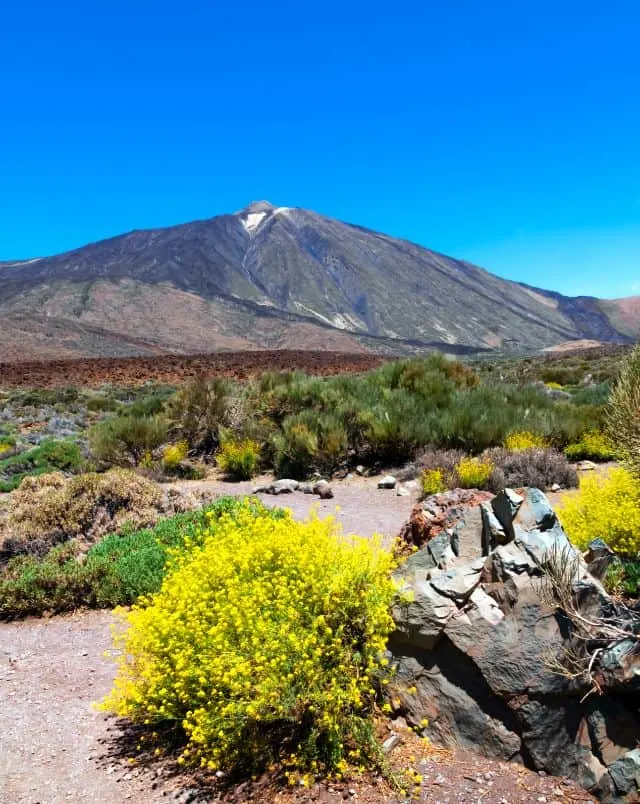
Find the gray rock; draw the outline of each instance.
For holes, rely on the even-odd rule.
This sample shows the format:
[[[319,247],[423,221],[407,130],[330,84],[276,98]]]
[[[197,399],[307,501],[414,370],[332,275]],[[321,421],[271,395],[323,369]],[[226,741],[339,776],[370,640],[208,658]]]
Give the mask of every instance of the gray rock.
[[[366,474],[366,470],[364,466],[362,465],[357,465],[355,469],[356,474],[363,476]]]
[[[300,485],[298,481],[291,479],[279,479],[270,484],[271,493],[275,495],[292,493],[297,490]]]
[[[305,494],[314,494],[314,484],[310,483],[303,483],[298,486],[298,491]]]
[[[483,555],[487,555],[499,544],[506,544],[510,539],[506,534],[505,529],[495,514],[491,503],[482,503],[480,507],[482,519],[482,551]]]
[[[480,582],[482,568],[484,563],[482,560],[474,564],[462,566],[451,570],[432,570],[429,579],[433,588],[441,594],[453,600],[460,605],[469,598]]]
[[[629,794],[640,793],[640,748],[636,748],[630,751],[611,765],[608,770],[617,791],[621,794],[626,796]],[[640,800],[637,798],[626,798],[627,801]]]
[[[603,579],[609,566],[615,562],[616,558],[615,554],[601,538],[595,538],[588,546],[587,552],[584,557],[590,573],[599,580]]]
[[[391,489],[395,488],[396,484],[396,478],[391,475],[387,475],[378,481],[377,486],[380,489]]]
[[[449,534],[445,531],[442,532],[427,542],[420,552],[426,552],[430,554],[434,562],[434,566],[443,569],[449,569],[456,563],[456,556],[451,546]]]
[[[329,483],[326,480],[322,479],[313,484],[313,493],[317,495],[322,499],[331,499],[334,495]]]
[[[396,629],[395,633],[396,639],[405,641],[422,649],[430,650],[434,647],[441,635],[448,621],[456,614],[458,610],[453,600],[438,593],[428,581],[416,580],[412,583],[407,585],[400,591],[409,595],[408,600],[396,603],[393,608],[393,615]]]
[[[584,460],[577,463],[577,469],[580,471],[593,471],[597,469],[597,464],[588,460]]]
[[[511,489],[506,489],[501,492],[492,500],[491,505],[494,515],[502,526],[506,537],[506,541],[510,541],[514,539],[513,528],[513,521],[521,506],[524,501],[523,498]]]
[[[402,484],[398,484],[396,488],[396,495],[399,496],[405,497],[407,496],[411,496],[411,492],[406,486]]]

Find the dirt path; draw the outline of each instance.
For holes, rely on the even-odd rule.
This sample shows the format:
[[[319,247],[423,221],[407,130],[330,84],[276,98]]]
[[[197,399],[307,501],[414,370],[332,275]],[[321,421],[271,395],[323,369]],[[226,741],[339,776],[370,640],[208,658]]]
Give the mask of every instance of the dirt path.
[[[377,533],[383,535],[387,544],[398,534],[402,525],[408,520],[412,506],[417,498],[417,493],[410,496],[398,496],[394,490],[377,488],[378,477],[367,478],[355,476],[351,479],[331,482],[334,499],[321,500],[316,496],[299,492],[277,495],[259,494],[259,498],[267,507],[281,507],[290,509],[297,519],[307,518],[313,509],[322,517],[335,515],[346,533],[354,533],[369,537]],[[265,476],[251,481],[232,483],[213,478],[199,481],[179,481],[170,485],[183,491],[203,492],[212,496],[234,495],[239,496],[251,494],[253,487],[272,481],[272,477]]]

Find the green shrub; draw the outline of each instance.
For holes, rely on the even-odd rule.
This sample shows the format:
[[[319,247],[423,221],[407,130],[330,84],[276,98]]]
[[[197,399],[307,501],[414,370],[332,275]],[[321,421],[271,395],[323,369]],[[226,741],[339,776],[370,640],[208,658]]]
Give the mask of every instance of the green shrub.
[[[363,751],[365,761],[370,756],[372,741],[371,715],[375,691],[373,683],[392,623],[389,610],[392,599],[391,556],[371,540],[340,538],[330,520],[299,523],[288,517],[278,522],[248,512],[220,520],[213,536],[206,534],[201,545],[178,555],[158,594],[124,616],[129,627],[115,641],[122,650],[115,687],[104,703],[104,708],[153,729],[166,722],[181,724],[187,741],[180,762],[199,764],[213,770],[257,772],[276,760],[284,762],[294,780],[296,771],[341,769],[350,749]]]
[[[230,480],[247,480],[253,477],[258,471],[260,460],[260,446],[254,441],[246,439],[238,441],[232,440],[224,441],[216,457],[217,464],[222,471]]]
[[[112,416],[97,424],[89,431],[89,439],[91,451],[94,458],[100,462],[112,466],[139,466],[145,456],[157,448],[166,440],[168,430],[166,422],[158,417],[140,417],[128,415]]]
[[[640,481],[625,469],[612,469],[605,477],[584,476],[580,482],[580,489],[577,494],[562,501],[558,509],[560,519],[571,541],[584,551],[593,539],[601,538],[620,556],[635,559],[640,552]]]
[[[640,562],[636,561],[622,561],[618,559],[609,566],[605,575],[603,582],[606,589],[610,594],[634,598],[640,597]]]
[[[213,378],[208,380],[202,376],[192,381],[176,394],[168,406],[167,414],[173,429],[178,438],[186,440],[190,448],[202,453],[213,453],[219,445],[221,428],[230,425],[231,388],[229,381],[221,378]]]
[[[221,498],[207,508],[174,516],[160,521],[153,529],[109,535],[91,548],[83,559],[80,545],[76,540],[51,549],[43,558],[32,555],[11,557],[0,571],[0,619],[65,612],[84,607],[112,607],[118,605],[130,605],[140,597],[159,591],[171,551],[183,549],[186,542],[196,544],[206,529],[213,529],[219,517],[233,515],[249,506],[249,510],[277,519],[284,514],[280,510],[268,511],[257,501],[243,502],[235,498]]]
[[[87,400],[86,405],[88,411],[97,412],[112,412],[117,410],[120,406],[116,400],[110,397],[98,396],[93,396]]]
[[[613,445],[607,437],[602,433],[595,431],[591,431],[583,434],[579,442],[568,445],[564,451],[565,456],[572,461],[588,460],[597,461],[610,461],[615,459],[617,454]]]
[[[68,473],[75,473],[81,470],[83,464],[83,460],[80,448],[76,442],[68,440],[60,441],[48,440],[43,442],[37,447],[11,456],[2,460],[0,455],[0,491],[9,492],[17,488],[25,477],[41,475],[59,470]]]
[[[619,378],[612,391],[609,404],[607,425],[610,438],[615,445],[622,458],[632,472],[640,478],[640,345],[638,345],[624,362]]]
[[[611,391],[611,382],[603,382],[598,384],[584,387],[574,393],[571,400],[572,404],[580,405],[603,406],[607,404]]]

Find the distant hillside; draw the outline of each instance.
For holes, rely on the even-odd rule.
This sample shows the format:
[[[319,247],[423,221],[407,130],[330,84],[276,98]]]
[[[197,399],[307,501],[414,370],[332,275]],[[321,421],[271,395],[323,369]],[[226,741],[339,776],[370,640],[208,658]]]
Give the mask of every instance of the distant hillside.
[[[4,359],[30,359],[72,356],[114,356],[273,348],[400,353],[435,347],[459,353],[491,349],[530,350],[582,339],[621,343],[640,337],[640,297],[610,302],[587,297],[573,298],[504,280],[482,269],[404,241],[307,211],[257,202],[239,212],[167,228],[132,232],[52,257],[0,263],[0,350]]]

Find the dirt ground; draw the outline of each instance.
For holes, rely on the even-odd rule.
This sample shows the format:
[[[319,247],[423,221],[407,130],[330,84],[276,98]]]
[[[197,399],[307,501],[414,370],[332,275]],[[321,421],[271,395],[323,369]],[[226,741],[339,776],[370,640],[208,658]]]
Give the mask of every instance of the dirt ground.
[[[193,777],[181,775],[171,760],[142,763],[135,760],[135,739],[116,721],[95,710],[92,704],[108,693],[115,673],[109,632],[114,615],[104,612],[79,612],[72,616],[0,624],[0,804],[60,804],[64,802],[103,804],[173,802],[180,803],[214,801],[243,802],[337,802],[346,800],[368,804],[399,801],[398,796],[381,779],[368,775],[339,784],[320,783],[309,790],[303,788],[279,790],[268,780],[225,793],[197,786]],[[547,802],[594,801],[570,781],[539,775],[516,765],[490,761],[468,752],[454,753],[423,746],[410,732],[402,733],[402,744],[389,755],[396,770],[412,769],[423,777],[409,800],[445,804],[515,804],[519,802]],[[335,498],[324,502],[300,493],[275,497],[262,495],[266,504],[289,506],[297,517],[304,517],[315,504],[321,515],[336,513],[345,530],[368,535],[378,531],[389,541],[408,517],[414,499],[375,488],[375,479],[358,478],[334,484]],[[204,481],[187,485],[204,488],[210,493],[247,493],[254,484],[229,484],[218,481]]]
[[[298,369],[317,375],[331,375],[353,372],[363,372],[378,366],[385,361],[383,357],[368,353],[354,354],[326,351],[284,350],[266,351],[230,352],[199,355],[160,355],[152,357],[73,359],[37,362],[0,363],[0,388],[28,387],[45,388],[60,386],[95,387],[108,383],[124,386],[141,384],[150,381],[171,384],[181,384],[199,375],[224,377],[243,379],[270,371]]]

